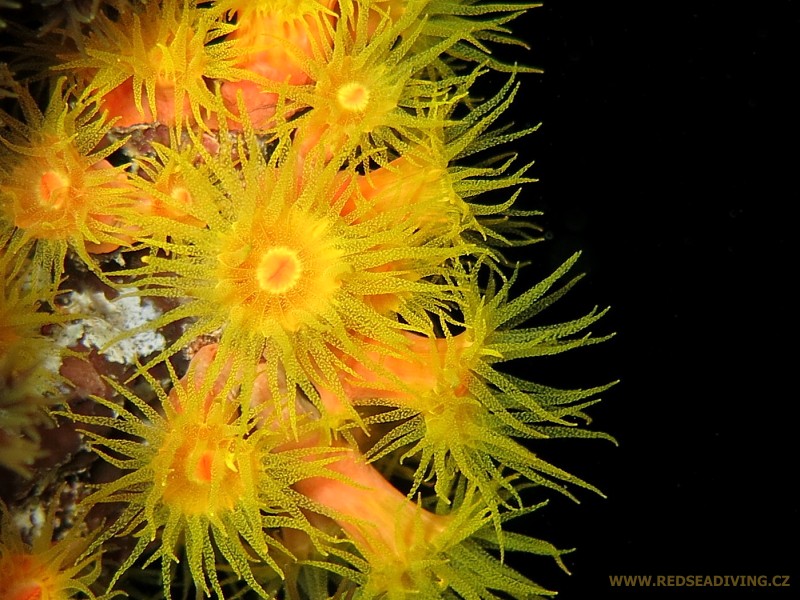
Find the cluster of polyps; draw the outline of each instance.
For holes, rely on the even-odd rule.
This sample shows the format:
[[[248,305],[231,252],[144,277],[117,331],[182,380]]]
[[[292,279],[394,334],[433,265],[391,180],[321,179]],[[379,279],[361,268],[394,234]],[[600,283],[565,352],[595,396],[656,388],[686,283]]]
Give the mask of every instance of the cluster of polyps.
[[[0,113],[0,243],[4,284],[0,314],[21,313],[0,326],[0,366],[11,365],[10,349],[41,345],[46,337],[89,318],[63,299],[92,288],[158,303],[162,310],[132,329],[118,329],[92,357],[92,368],[107,376],[93,400],[107,415],[58,410],[55,415],[82,424],[92,453],[119,471],[78,503],[79,518],[107,505],[120,507],[84,545],[80,564],[123,539],[129,542],[122,560],[78,589],[88,595],[90,585],[122,586],[133,565],[160,562],[164,593],[184,578],[204,594],[222,597],[243,585],[263,596],[310,597],[528,597],[549,593],[503,563],[506,550],[560,556],[552,545],[504,529],[509,518],[532,511],[527,488],[593,487],[537,457],[515,438],[608,437],[578,426],[605,387],[562,391],[504,373],[502,362],[561,352],[599,340],[587,332],[602,310],[563,323],[527,325],[578,280],[563,282],[576,256],[540,283],[512,298],[519,268],[508,271],[502,249],[535,241],[531,213],[513,207],[519,191],[498,202],[486,194],[527,183],[526,166],[512,170],[513,156],[487,157],[485,151],[531,132],[493,126],[515,97],[514,71],[491,57],[485,43],[511,40],[504,24],[531,6],[464,0],[160,0],[109,0],[87,13],[67,10],[63,26],[24,41],[46,64],[18,58],[0,69],[7,110]],[[63,367],[32,397],[37,411],[15,409],[16,421],[0,422],[17,453],[30,453],[4,464],[27,476],[39,451],[27,414],[44,415],[69,377]],[[165,344],[130,356],[128,367],[111,376],[101,367],[111,348],[150,330],[163,332]],[[471,86],[491,68],[513,73],[497,93],[478,101]],[[30,72],[53,83],[42,110],[23,80]],[[6,368],[11,385],[23,385],[43,368],[34,360],[28,367]],[[58,342],[73,359],[89,346],[86,338]]]

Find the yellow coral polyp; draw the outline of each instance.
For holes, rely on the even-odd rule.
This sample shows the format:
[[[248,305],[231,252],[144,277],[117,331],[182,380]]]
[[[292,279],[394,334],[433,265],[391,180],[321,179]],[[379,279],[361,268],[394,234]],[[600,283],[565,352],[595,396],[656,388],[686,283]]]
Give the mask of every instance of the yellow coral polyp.
[[[412,218],[419,222],[420,228],[434,234],[442,235],[454,240],[459,238],[465,229],[471,228],[473,220],[468,205],[454,191],[450,177],[440,158],[433,149],[414,148],[407,154],[378,169],[358,178],[358,191],[373,208],[374,213],[391,210],[398,206],[407,206],[407,218]]]
[[[242,497],[247,497],[253,490],[247,488],[246,480],[252,482],[258,468],[256,454],[239,417],[235,404],[227,401],[226,396],[230,386],[222,383],[212,387],[204,378],[229,376],[228,370],[221,374],[210,371],[206,362],[217,353],[215,347],[205,347],[194,357],[192,371],[173,389],[165,403],[166,425],[151,464],[165,505],[172,511],[187,516],[212,516],[232,511]]]
[[[58,386],[63,382],[55,370],[47,367],[48,362],[59,357],[62,351],[51,339],[43,334],[43,329],[63,324],[70,319],[68,315],[50,313],[46,309],[55,305],[54,292],[48,295],[26,283],[33,276],[26,261],[20,261],[0,245],[0,465],[26,478],[34,474],[31,468],[35,460],[47,454],[40,447],[41,429],[53,425],[46,408],[59,401]]]
[[[114,168],[104,160],[90,166],[88,172],[79,171],[69,174],[58,168],[44,170],[38,177],[39,185],[26,188],[17,188],[13,207],[10,211],[16,226],[23,229],[33,238],[45,240],[68,240],[81,237],[81,229],[87,225],[92,229],[94,222],[99,224],[98,215],[92,214],[91,202],[93,198],[95,178],[91,177],[92,171]],[[40,160],[30,160],[20,164],[11,176],[16,180],[29,181],[28,177],[33,177],[42,168]],[[80,157],[76,149],[68,147],[59,152],[51,159],[53,163],[61,163],[66,166],[75,166],[80,163]],[[124,175],[119,179],[113,179],[107,182],[108,188],[124,185]]]
[[[248,73],[234,67],[229,44],[220,40],[234,28],[215,18],[219,13],[207,8],[199,8],[197,0],[166,0],[120,7],[118,14],[99,13],[91,25],[92,34],[85,39],[79,51],[61,54],[63,63],[55,69],[72,71],[86,87],[97,91],[103,99],[103,106],[125,126],[156,120],[172,124],[182,124],[186,118],[204,125],[216,107],[208,81],[215,78],[236,80],[248,77]]]
[[[71,187],[69,178],[54,170],[48,170],[38,175],[39,185],[21,189],[15,194],[14,203],[7,209],[15,226],[26,230],[30,236],[41,239],[67,239],[72,232],[77,215],[75,211],[71,213],[64,209],[80,200],[80,192]],[[21,163],[13,172],[14,179],[25,181],[28,177],[36,175],[36,171],[41,168],[38,159]]]
[[[165,597],[170,598],[173,573],[169,563],[177,562],[179,550],[184,555],[195,586],[207,596],[225,597],[217,567],[221,556],[227,560],[233,574],[261,597],[272,598],[255,574],[257,564],[282,572],[272,555],[273,549],[283,550],[269,531],[278,527],[301,530],[313,538],[317,537],[304,512],[322,510],[312,501],[302,498],[291,486],[308,477],[326,477],[325,465],[332,460],[330,448],[286,449],[284,437],[259,426],[260,417],[251,408],[263,403],[254,395],[240,397],[244,388],[237,362],[218,354],[216,344],[201,347],[192,359],[188,372],[181,380],[168,364],[172,388],[168,394],[146,371],[141,374],[158,396],[161,411],[155,409],[124,387],[109,380],[110,385],[128,401],[134,412],[98,396],[94,400],[115,411],[115,417],[72,416],[80,422],[136,436],[137,441],[85,431],[95,450],[109,462],[123,468],[126,474],[100,487],[83,502],[86,510],[98,504],[124,502],[124,508],[118,519],[103,530],[96,546],[123,532],[133,535],[137,543],[111,580],[110,586],[154,544],[154,552],[147,562],[161,561]]]
[[[180,165],[184,159],[192,160],[195,156],[169,155],[159,152],[157,146],[155,156],[141,156],[137,158],[137,170],[140,177],[132,178],[131,183],[142,190],[137,203],[137,209],[141,214],[161,216],[179,223],[202,227],[205,223],[189,214],[195,206],[195,197],[185,179],[185,172]],[[154,232],[150,231],[146,234],[152,236]],[[170,233],[175,234],[174,229]]]
[[[264,457],[263,436],[252,434],[253,424],[228,397],[234,385],[229,381],[213,387],[206,379],[221,375],[218,370],[208,374],[194,365],[181,381],[170,368],[173,386],[169,395],[157,388],[163,411],[163,416],[123,388],[114,385],[148,420],[144,421],[126,410],[119,410],[120,418],[90,417],[82,420],[118,428],[141,436],[143,443],[135,448],[126,443],[91,435],[97,447],[104,445],[126,458],[122,463],[129,471],[125,476],[100,489],[86,500],[88,506],[101,502],[114,502],[123,497],[128,506],[116,524],[104,532],[104,539],[113,535],[116,528],[134,527],[138,542],[117,577],[141,555],[153,539],[160,538],[160,547],[156,553],[165,563],[165,591],[168,598],[171,584],[168,566],[183,538],[189,567],[199,587],[209,594],[209,585],[222,597],[213,559],[212,543],[227,556],[238,555],[237,573],[257,591],[264,593],[250,571],[249,562],[257,559],[272,564],[268,555],[269,542],[262,529],[259,511],[260,495],[268,484],[260,464]],[[199,354],[205,360],[207,352]]]
[[[53,573],[50,568],[35,556],[24,555],[8,556],[0,565],[0,579],[6,587],[0,596],[4,600],[66,600],[67,596],[53,593],[53,588],[59,586],[58,579],[58,573]]]
[[[65,87],[65,80],[59,80],[43,113],[27,90],[17,83],[13,86],[24,116],[24,122],[0,111],[0,118],[7,126],[0,134],[0,226],[8,234],[7,253],[25,257],[33,248],[33,269],[42,280],[41,285],[54,285],[60,278],[67,249],[71,248],[93,269],[94,264],[88,253],[106,253],[130,243],[129,208],[134,204],[123,168],[115,167],[106,159],[125,142],[105,143],[104,138],[113,125],[99,110],[96,99],[88,95],[74,96],[74,90]]]
[[[285,89],[288,98],[312,109],[297,122],[300,139],[322,142],[333,155],[351,144],[369,152],[395,150],[397,156],[405,151],[407,140],[419,138],[422,131],[442,128],[447,124],[430,109],[456,103],[466,94],[461,89],[467,80],[463,77],[445,77],[434,80],[425,79],[424,74],[448,46],[457,42],[455,37],[449,38],[421,52],[414,52],[414,41],[419,34],[427,2],[408,2],[406,9],[394,14],[384,13],[382,7],[366,1],[340,3],[341,16],[336,23],[332,48],[303,64],[313,85]]]
[[[192,197],[190,191],[184,187],[180,186],[175,186],[177,187],[173,188],[170,194],[171,198],[179,205],[189,206],[192,202]]]
[[[389,116],[399,105],[405,82],[402,78],[405,69],[399,68],[395,71],[388,68],[380,61],[368,67],[363,58],[346,56],[341,58],[339,62],[329,64],[324,72],[319,74],[319,80],[316,84],[311,102],[315,110],[310,121],[315,122],[322,122],[331,127],[345,127],[352,139],[356,139],[363,134],[368,134],[388,121],[393,120]]]
[[[271,362],[268,380],[276,403],[288,402],[289,422],[294,425],[293,398],[297,388],[316,400],[318,387],[336,388],[336,350],[354,356],[359,335],[380,338],[386,348],[403,347],[404,340],[399,331],[407,328],[430,330],[430,312],[452,296],[446,278],[452,267],[450,259],[467,254],[473,248],[422,230],[405,205],[389,206],[377,213],[358,194],[355,169],[326,161],[319,147],[305,155],[296,141],[285,138],[267,163],[253,134],[247,134],[233,143],[224,139],[219,154],[213,155],[194,145],[203,162],[165,149],[166,164],[174,160],[193,199],[189,214],[208,226],[182,226],[166,219],[144,219],[141,226],[155,233],[142,244],[154,248],[142,268],[126,272],[137,279],[143,294],[188,299],[182,306],[169,311],[148,326],[160,327],[184,317],[194,318],[179,340],[149,363],[154,366],[194,338],[220,331],[220,353],[240,361],[252,373],[262,356]],[[157,192],[157,185],[142,183],[142,189]],[[280,367],[287,374],[282,382],[276,373]],[[160,191],[158,195],[170,205],[171,199]]]

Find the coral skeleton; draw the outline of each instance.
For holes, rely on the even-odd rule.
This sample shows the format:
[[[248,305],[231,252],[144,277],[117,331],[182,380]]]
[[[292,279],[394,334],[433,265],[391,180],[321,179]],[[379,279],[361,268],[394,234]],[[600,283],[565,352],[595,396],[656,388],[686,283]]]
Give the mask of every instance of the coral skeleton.
[[[558,457],[541,451],[548,438],[615,440],[592,426],[587,411],[613,383],[573,390],[549,379],[544,358],[602,342],[612,336],[592,331],[606,311],[597,307],[560,320],[547,310],[576,285],[579,253],[531,284],[527,263],[544,263],[528,247],[543,239],[537,211],[525,207],[522,190],[535,180],[531,163],[519,162],[514,146],[538,127],[515,128],[507,116],[525,76],[538,70],[499,59],[501,45],[523,48],[509,24],[537,4],[455,0],[36,0],[26,12],[16,2],[0,1],[0,26],[12,42],[0,54],[0,600],[136,597],[336,599],[523,599],[551,597],[556,592],[535,582],[536,560],[521,570],[513,555],[537,555],[566,572],[565,550],[529,534],[550,497],[578,498],[601,490],[558,466]]]

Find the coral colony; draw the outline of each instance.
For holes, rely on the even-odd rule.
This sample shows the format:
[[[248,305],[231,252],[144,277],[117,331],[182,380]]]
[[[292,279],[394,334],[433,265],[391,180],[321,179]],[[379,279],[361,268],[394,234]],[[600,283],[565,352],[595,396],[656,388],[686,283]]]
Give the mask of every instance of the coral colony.
[[[516,205],[521,186],[534,180],[506,147],[534,131],[513,129],[503,118],[527,69],[499,60],[502,44],[518,44],[506,25],[535,5],[476,0],[33,0],[0,4],[5,45],[0,66],[0,422],[0,597],[4,600],[131,597],[399,598],[537,598],[555,594],[528,579],[543,554],[565,571],[560,549],[515,530],[516,518],[541,509],[550,490],[570,497],[579,488],[598,490],[533,453],[548,438],[611,438],[588,428],[585,411],[609,385],[580,390],[554,388],[513,375],[511,361],[558,353],[604,340],[588,332],[603,310],[555,323],[539,315],[574,286],[574,256],[536,285],[521,284],[525,270],[509,257],[539,238],[535,214]]]

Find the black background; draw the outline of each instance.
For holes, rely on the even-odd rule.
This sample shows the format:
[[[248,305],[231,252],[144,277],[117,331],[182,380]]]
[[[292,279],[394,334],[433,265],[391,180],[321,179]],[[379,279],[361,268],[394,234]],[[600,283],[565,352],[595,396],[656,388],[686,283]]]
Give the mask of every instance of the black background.
[[[525,532],[577,550],[564,558],[573,575],[562,575],[548,563],[522,558],[522,567],[535,580],[560,591],[559,598],[790,598],[792,588],[613,588],[608,575],[794,575],[797,571],[796,461],[796,346],[795,255],[798,157],[797,94],[800,29],[797,3],[787,0],[751,2],[677,1],[580,2],[552,0],[515,23],[514,30],[532,46],[522,60],[545,69],[544,75],[526,75],[513,114],[518,125],[543,124],[539,132],[519,143],[541,181],[526,188],[526,202],[547,212],[544,220],[550,240],[527,251],[537,264],[552,267],[576,249],[583,249],[581,267],[588,275],[561,310],[611,305],[611,311],[596,333],[618,332],[613,341],[535,365],[538,379],[562,379],[573,387],[622,379],[592,411],[595,426],[618,437],[619,447],[600,441],[542,442],[541,455],[601,487],[607,500],[580,490],[580,506],[560,497],[524,522]]]

